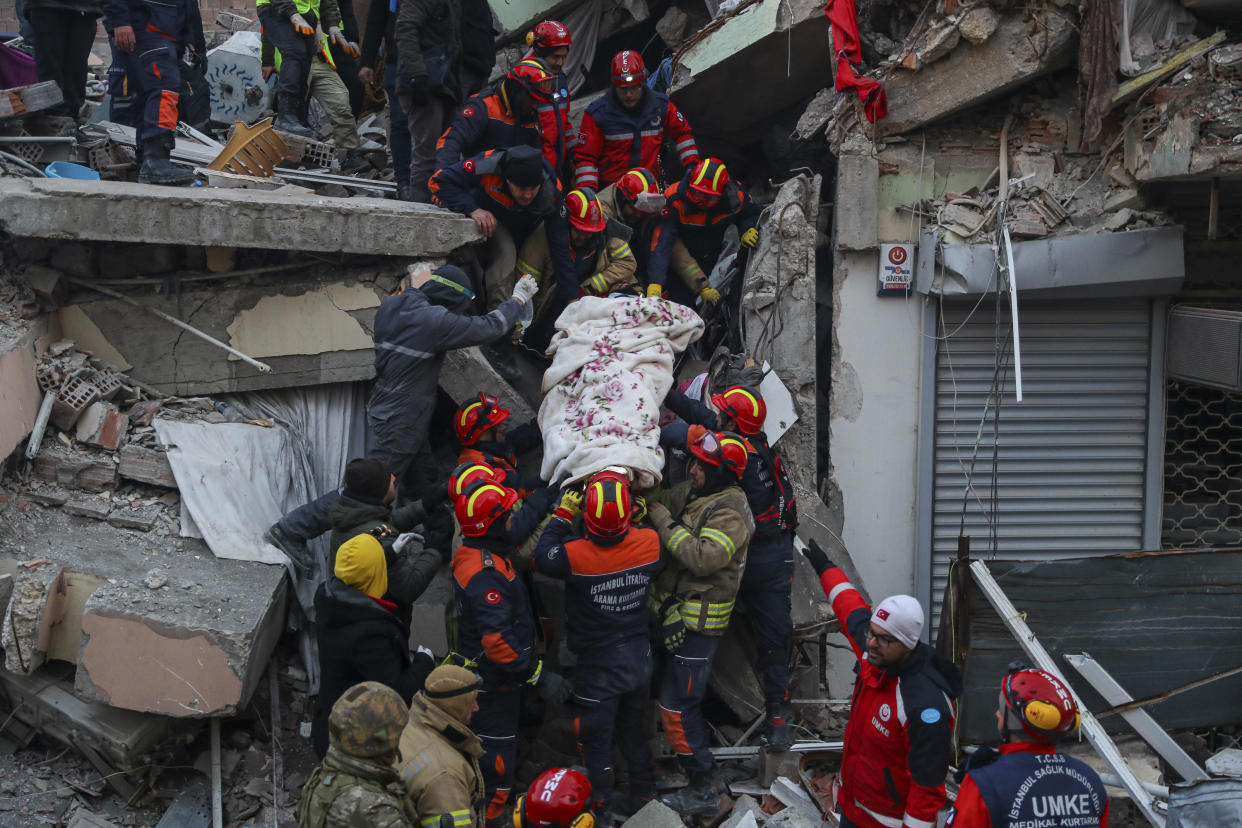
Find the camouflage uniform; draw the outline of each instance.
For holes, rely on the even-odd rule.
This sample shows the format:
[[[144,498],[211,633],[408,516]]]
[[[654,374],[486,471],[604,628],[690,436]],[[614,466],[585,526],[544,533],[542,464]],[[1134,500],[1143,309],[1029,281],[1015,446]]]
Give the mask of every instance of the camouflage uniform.
[[[299,828],[412,828],[414,821],[404,808],[402,797],[386,787],[399,781],[394,768],[373,759],[351,756],[331,746],[322,764],[313,771],[304,788],[297,815]]]
[[[322,764],[316,767],[304,786],[297,814],[299,828],[412,828],[417,818],[404,806],[399,787],[391,791],[387,786],[400,784],[391,760],[396,756],[401,732],[408,718],[408,710],[397,692],[377,682],[363,682],[348,689],[333,706],[329,720],[330,746]]]

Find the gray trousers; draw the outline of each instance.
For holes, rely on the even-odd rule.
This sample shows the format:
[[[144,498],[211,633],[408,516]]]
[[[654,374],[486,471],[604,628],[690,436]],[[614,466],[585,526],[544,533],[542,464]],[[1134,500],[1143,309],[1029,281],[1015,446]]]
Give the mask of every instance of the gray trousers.
[[[430,203],[431,199],[428,182],[435,170],[435,160],[436,144],[444,131],[449,110],[448,104],[440,95],[431,94],[426,105],[416,105],[407,93],[398,91],[399,101],[406,114],[411,143],[410,186],[413,202]]]

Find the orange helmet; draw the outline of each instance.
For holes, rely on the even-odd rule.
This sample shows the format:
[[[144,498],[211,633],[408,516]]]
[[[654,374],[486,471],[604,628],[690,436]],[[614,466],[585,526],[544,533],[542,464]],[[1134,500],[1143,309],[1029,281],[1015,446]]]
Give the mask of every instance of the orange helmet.
[[[616,470],[607,469],[591,476],[586,483],[583,516],[586,529],[589,534],[606,539],[613,539],[625,534],[629,529],[632,505],[629,480],[626,475]]]
[[[1007,710],[1006,727],[1016,719],[1028,736],[1038,742],[1049,743],[1079,728],[1080,715],[1072,694],[1061,680],[1046,671],[1027,667],[1020,667],[1009,671],[1003,679],[1001,697]]]
[[[687,447],[692,455],[710,466],[729,472],[740,482],[747,463],[749,453],[741,436],[728,432],[715,432],[707,431],[695,442]]]
[[[478,399],[459,409],[454,420],[455,432],[462,446],[474,445],[482,434],[504,422],[510,415],[509,410],[501,408],[497,396],[479,392]]]
[[[625,50],[618,53],[613,59],[611,65],[612,82],[614,86],[621,87],[635,86],[644,82],[646,78],[645,66],[640,54],[632,50]]]
[[[486,535],[496,521],[508,512],[519,499],[516,491],[493,483],[481,481],[471,484],[457,500],[455,506],[456,516],[464,537],[481,537]]]
[[[659,184],[653,172],[648,169],[640,167],[628,171],[616,182],[616,192],[619,199],[641,213],[656,214],[664,207],[666,199],[660,189]]]
[[[745,435],[756,435],[762,430],[766,417],[766,404],[757,390],[743,385],[734,385],[721,394],[711,396],[711,401],[719,410],[729,415],[737,424],[739,430]]]
[[[700,161],[692,170],[688,178],[689,188],[688,196],[697,203],[696,196],[700,199],[708,199],[713,202],[723,196],[730,181],[730,176],[724,164],[719,159],[710,157]]]
[[[569,30],[561,22],[553,20],[544,20],[537,24],[532,31],[528,33],[525,39],[528,46],[540,49],[553,49],[572,46],[572,40]]]
[[[448,483],[448,492],[450,501],[455,502],[472,484],[482,481],[503,484],[504,476],[488,465],[475,462],[460,463],[451,473]]]
[[[556,76],[542,59],[535,57],[529,57],[520,61],[508,71],[507,78],[516,83],[536,100],[545,103],[551,101],[556,89]]]
[[[565,205],[570,225],[584,232],[595,233],[601,232],[607,228],[597,196],[592,189],[576,189],[569,192],[565,198]]]

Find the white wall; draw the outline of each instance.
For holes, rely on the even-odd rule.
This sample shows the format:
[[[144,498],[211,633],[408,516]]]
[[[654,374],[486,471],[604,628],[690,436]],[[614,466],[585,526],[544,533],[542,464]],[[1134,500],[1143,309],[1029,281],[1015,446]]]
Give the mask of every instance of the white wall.
[[[916,542],[918,427],[923,298],[916,294],[908,298],[875,296],[879,252],[839,252],[834,273],[834,344],[830,420],[832,478],[841,492],[844,516],[842,538],[874,603],[890,594],[914,592]]]

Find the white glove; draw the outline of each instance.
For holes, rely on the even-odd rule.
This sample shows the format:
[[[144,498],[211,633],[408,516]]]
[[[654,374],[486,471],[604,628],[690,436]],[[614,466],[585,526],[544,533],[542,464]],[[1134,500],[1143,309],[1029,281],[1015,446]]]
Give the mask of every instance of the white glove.
[[[328,31],[330,39],[338,45],[347,53],[352,57],[358,57],[360,54],[360,50],[356,44],[349,41],[338,26],[332,26]]]
[[[314,28],[307,23],[300,13],[295,13],[288,18],[299,35],[314,35]]]
[[[538,283],[535,278],[528,274],[522,277],[516,284],[513,293],[512,298],[517,299],[523,306],[535,296],[539,289]]]
[[[397,554],[402,554],[411,541],[417,541],[422,542],[424,539],[422,535],[414,532],[402,533],[394,542],[392,547]]]
[[[432,651],[428,648],[422,645],[418,645],[416,648],[416,652],[419,653],[424,654],[434,659],[434,655]]]

